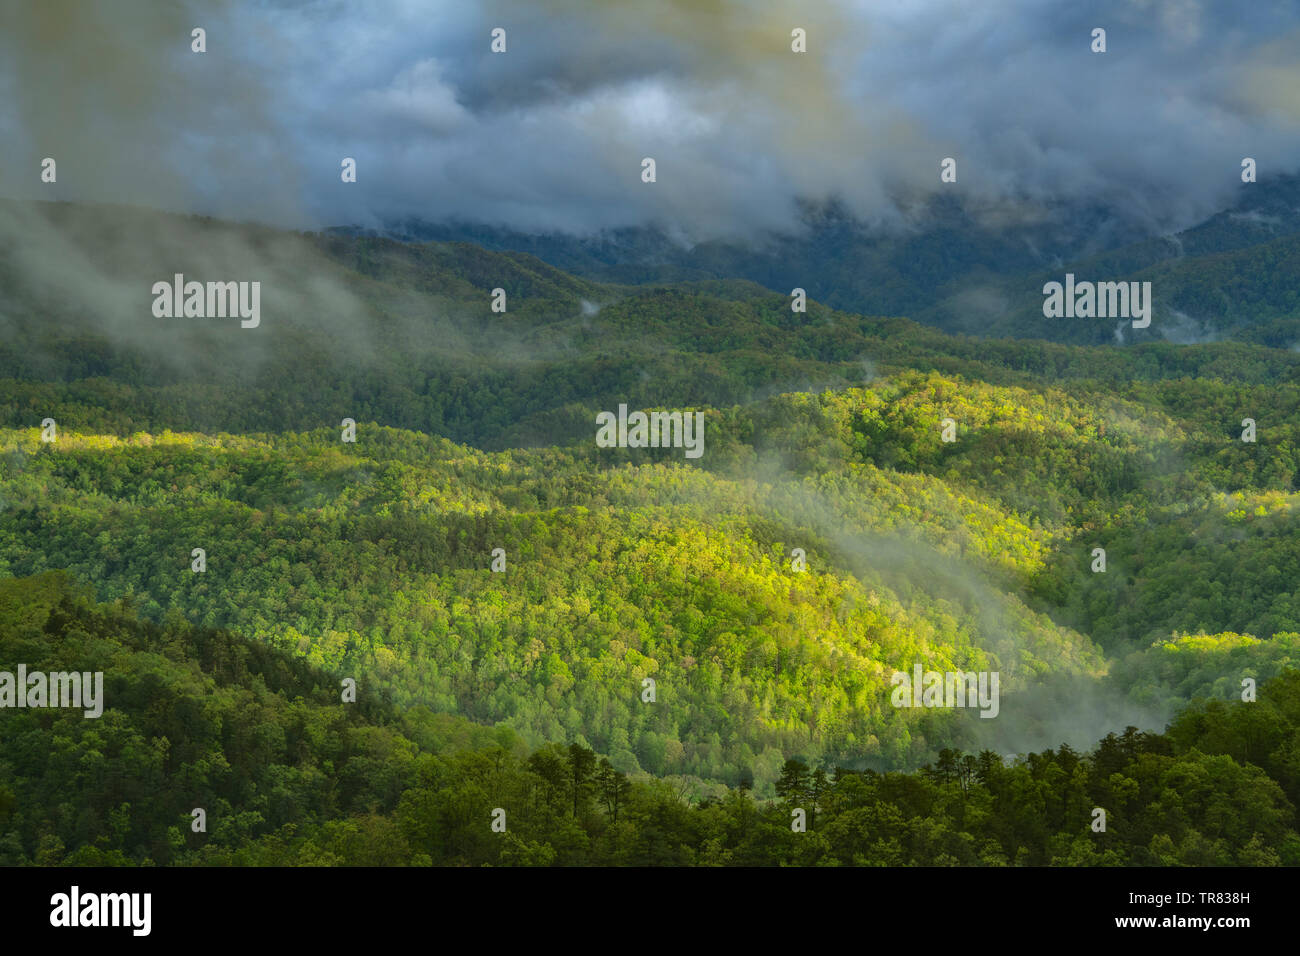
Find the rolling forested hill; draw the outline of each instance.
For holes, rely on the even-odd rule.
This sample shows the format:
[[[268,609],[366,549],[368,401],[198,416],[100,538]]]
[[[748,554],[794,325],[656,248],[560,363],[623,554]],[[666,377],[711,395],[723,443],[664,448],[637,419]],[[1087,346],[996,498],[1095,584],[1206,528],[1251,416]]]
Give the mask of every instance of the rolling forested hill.
[[[756,800],[747,788],[690,788],[651,778],[631,780],[579,743],[528,749],[507,727],[489,728],[418,706],[396,709],[361,694],[355,703],[341,703],[332,677],[294,657],[225,632],[194,627],[176,617],[161,626],[141,621],[125,603],[97,604],[65,575],[0,581],[0,653],[50,671],[81,667],[103,669],[113,706],[98,721],[48,708],[13,711],[0,738],[0,865],[642,865],[1295,865],[1300,859],[1295,808],[1300,802],[1295,740],[1300,724],[1296,670],[1266,683],[1256,704],[1210,702],[1185,710],[1162,736],[1129,728],[1080,753],[1066,745],[1008,761],[991,751],[965,755],[945,748],[932,766],[913,774],[814,768],[795,758],[783,763],[773,800]],[[1091,809],[1109,808],[1105,833],[1090,831]],[[794,833],[788,823],[796,808],[808,815],[808,832]]]

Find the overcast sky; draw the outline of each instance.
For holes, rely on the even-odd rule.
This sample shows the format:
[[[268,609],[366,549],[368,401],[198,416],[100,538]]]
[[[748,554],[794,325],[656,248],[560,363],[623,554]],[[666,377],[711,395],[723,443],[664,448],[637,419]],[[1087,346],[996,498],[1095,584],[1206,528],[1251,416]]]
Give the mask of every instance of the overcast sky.
[[[839,198],[864,219],[891,218],[897,204],[941,188],[989,199],[1102,199],[1171,229],[1217,209],[1238,185],[1242,156],[1257,158],[1262,176],[1300,166],[1300,5],[1286,0],[1119,0],[1083,4],[1050,0],[754,0],[407,0],[235,2],[3,0],[0,11],[0,195],[124,202],[309,228],[413,216],[478,220],[529,230],[585,231],[654,222],[698,239],[789,224],[797,198]],[[958,184],[940,186],[939,162],[957,158]],[[40,160],[57,159],[58,184],[39,183]],[[358,183],[340,182],[340,160],[357,159]],[[207,29],[207,53],[190,53],[190,30]],[[507,53],[489,52],[493,27],[507,30]],[[657,161],[658,183],[641,183],[641,158]],[[1107,29],[1107,53],[1090,52],[1092,28]],[[790,52],[794,27],[807,30],[807,54]]]

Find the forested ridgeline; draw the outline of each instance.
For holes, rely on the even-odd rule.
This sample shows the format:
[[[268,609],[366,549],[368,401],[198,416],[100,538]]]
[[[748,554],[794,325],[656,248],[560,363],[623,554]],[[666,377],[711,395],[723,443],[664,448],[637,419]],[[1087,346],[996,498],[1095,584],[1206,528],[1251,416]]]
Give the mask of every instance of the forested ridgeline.
[[[300,234],[125,208],[0,202],[0,374],[0,425],[28,428],[49,414],[75,430],[120,435],[171,430],[231,433],[310,430],[348,417],[447,437],[484,448],[551,445],[589,439],[594,412],[612,408],[729,407],[784,392],[839,388],[910,370],[1028,388],[1057,383],[1104,394],[1150,382],[1143,393],[1159,403],[1179,403],[1199,379],[1233,383],[1264,429],[1294,407],[1300,355],[1279,338],[1275,348],[1224,341],[1188,347],[1161,341],[1126,347],[1055,345],[1056,325],[1095,322],[1042,318],[1017,331],[1027,339],[987,339],[943,332],[902,318],[843,313],[810,298],[803,313],[792,310],[791,288],[776,292],[745,280],[713,280],[642,286],[608,285],[577,278],[522,252],[493,252],[465,243],[406,243],[374,237]],[[256,329],[242,329],[237,320],[154,317],[150,288],[177,275],[201,281],[248,275],[262,283],[262,322]],[[41,248],[78,263],[77,282],[51,273]],[[1206,270],[1181,265],[1190,280],[1203,281]],[[1281,400],[1276,417],[1260,397]],[[1285,385],[1280,394],[1249,389]]]
[[[339,677],[232,633],[191,626],[175,615],[163,626],[139,619],[126,604],[102,605],[60,573],[0,582],[0,659],[47,671],[103,670],[106,701],[102,718],[55,708],[7,710],[0,742],[0,864],[359,865],[524,865],[557,864],[700,865],[1294,865],[1300,862],[1296,807],[1300,802],[1300,673],[1290,669],[1262,685],[1256,703],[1199,702],[1185,709],[1164,734],[1113,733],[1085,753],[1063,747],[1007,759],[993,752],[942,751],[932,764],[913,774],[852,771],[790,758],[781,766],[773,798],[681,778],[658,780],[622,774],[580,744],[529,749],[507,728],[490,729],[421,708],[395,709],[373,698],[363,683],[355,703],[342,703]]]

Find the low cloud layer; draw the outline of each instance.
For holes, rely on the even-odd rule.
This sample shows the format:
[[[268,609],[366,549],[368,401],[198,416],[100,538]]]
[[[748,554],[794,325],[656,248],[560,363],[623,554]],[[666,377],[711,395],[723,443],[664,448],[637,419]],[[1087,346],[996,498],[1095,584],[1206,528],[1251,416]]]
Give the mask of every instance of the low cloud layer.
[[[821,0],[648,0],[486,0],[482,3],[316,0],[179,4],[134,0],[110,5],[44,0],[0,11],[0,196],[123,202],[308,228],[411,217],[481,221],[523,230],[576,232],[654,223],[688,239],[742,236],[792,223],[799,199],[837,199],[866,221],[887,222],[940,188],[1030,212],[1040,202],[1095,201],[1161,230],[1185,226],[1222,206],[1238,183],[1241,157],[1256,157],[1262,173],[1296,171],[1300,142],[1300,12],[1295,7],[1203,0],[1111,0],[1083,7],[1033,0],[981,6],[958,0],[882,3]],[[939,186],[939,160],[958,160],[958,184]],[[58,183],[39,182],[40,160],[58,161]],[[358,160],[358,182],[340,182],[340,160]],[[658,183],[641,183],[641,159],[657,160]],[[190,52],[192,28],[207,30],[207,53]],[[1089,51],[1094,27],[1107,29],[1107,53]],[[506,29],[507,53],[489,51],[493,27]],[[790,32],[806,29],[808,53],[791,53]]]

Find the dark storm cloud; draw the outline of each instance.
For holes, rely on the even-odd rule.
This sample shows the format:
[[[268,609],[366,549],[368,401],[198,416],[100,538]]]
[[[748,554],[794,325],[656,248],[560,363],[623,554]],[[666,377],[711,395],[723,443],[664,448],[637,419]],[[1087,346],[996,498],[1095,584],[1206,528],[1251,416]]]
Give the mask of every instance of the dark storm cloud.
[[[940,188],[999,203],[999,215],[1033,216],[1041,201],[1096,200],[1162,229],[1185,225],[1217,208],[1237,185],[1241,157],[1256,157],[1263,173],[1295,170],[1300,134],[1300,15],[1293,4],[1140,0],[1077,5],[1028,0],[982,5],[959,0],[917,0],[909,3],[713,0],[487,0],[483,2],[280,2],[185,5],[134,2],[100,5],[50,0],[8,5],[0,16],[0,132],[12,146],[0,162],[0,194],[131,202],[307,226],[414,216],[479,220],[525,229],[577,231],[656,222],[696,239],[790,224],[799,198],[840,198],[857,216],[878,221]],[[39,160],[59,158],[59,184],[44,188],[37,180]],[[358,183],[341,184],[338,165],[345,155],[358,159]],[[958,184],[940,187],[939,160],[958,159]],[[209,53],[189,53],[189,29],[206,26]],[[790,29],[807,29],[809,53],[790,53]],[[490,30],[507,29],[508,53],[490,53]],[[1092,28],[1107,29],[1108,53],[1089,52]],[[639,181],[643,156],[657,159],[658,183]]]
[[[205,3],[199,16],[177,3],[86,3],[79,0],[42,0],[0,4],[0,136],[0,195],[19,198],[88,199],[285,220],[295,216],[301,189],[295,156],[282,156],[279,133],[288,104],[276,102],[273,76],[266,68],[279,44],[266,32],[246,33],[244,11],[228,0]],[[39,178],[41,161],[48,156],[57,162],[58,182],[45,185]],[[207,29],[209,53],[191,53],[191,29]]]

